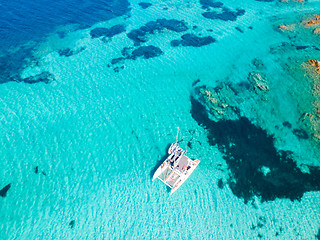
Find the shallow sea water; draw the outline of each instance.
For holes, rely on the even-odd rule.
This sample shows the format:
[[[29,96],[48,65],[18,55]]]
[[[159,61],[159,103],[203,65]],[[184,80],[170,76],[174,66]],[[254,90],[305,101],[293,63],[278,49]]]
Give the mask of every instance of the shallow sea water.
[[[224,6],[234,11],[239,7],[246,12],[232,21],[205,18],[199,1],[149,1],[152,5],[145,9],[138,5],[139,1],[130,1],[130,10],[117,12],[118,8],[125,9],[126,3],[97,1],[89,8],[75,8],[74,14],[66,15],[62,1],[58,3],[61,12],[32,22],[34,37],[24,39],[22,23],[24,10],[13,10],[12,6],[2,5],[20,20],[17,24],[8,17],[2,17],[1,22],[10,23],[4,33],[10,36],[1,49],[0,122],[0,156],[0,189],[10,183],[10,188],[5,197],[0,197],[0,239],[320,239],[320,191],[306,191],[301,199],[293,200],[282,198],[264,202],[256,195],[248,203],[234,194],[228,183],[231,173],[223,157],[225,153],[208,142],[208,129],[200,126],[191,114],[192,105],[191,96],[195,95],[195,80],[200,79],[196,86],[205,85],[215,87],[224,82],[236,84],[247,81],[248,72],[253,71],[252,58],[262,59],[266,67],[265,73],[270,81],[270,94],[267,101],[258,101],[249,94],[244,94],[239,106],[242,115],[258,126],[275,136],[275,147],[279,150],[289,150],[294,152],[295,160],[299,166],[320,166],[318,155],[310,141],[300,140],[287,129],[278,127],[285,121],[291,122],[294,128],[299,115],[300,100],[288,89],[294,76],[290,76],[282,66],[281,57],[270,53],[270,47],[288,40],[287,36],[276,30],[274,25],[280,21],[294,21],[296,17],[312,15],[320,6],[316,1],[310,1],[306,4],[250,1],[241,2],[223,1]],[[165,185],[159,181],[152,182],[152,174],[165,156],[169,144],[174,141],[178,125],[180,129],[180,145],[188,151],[188,156],[200,159],[200,165],[180,189],[171,196]],[[138,48],[126,34],[150,22],[162,18],[184,20],[188,28],[185,32],[164,30],[146,34],[141,46],[157,46],[164,54],[146,59],[138,56],[134,59],[125,59],[115,64],[111,63],[112,59],[121,57],[122,48],[129,47],[129,53]],[[191,33],[202,37],[211,36],[217,41],[201,47],[183,46],[173,47],[169,43],[187,33]],[[91,38],[90,31],[96,28],[109,28],[118,24],[124,25],[126,30],[112,37]],[[26,11],[31,16],[36,16],[43,7],[49,14],[51,6],[35,5],[36,11]],[[37,75],[48,71],[44,81],[27,83],[26,79],[40,80]],[[224,182],[222,187],[217,186],[220,179]],[[54,21],[58,14],[63,20]],[[93,17],[87,20],[77,16]],[[21,35],[11,29],[22,31]],[[294,54],[298,59],[301,52]],[[210,10],[219,12],[220,8]]]

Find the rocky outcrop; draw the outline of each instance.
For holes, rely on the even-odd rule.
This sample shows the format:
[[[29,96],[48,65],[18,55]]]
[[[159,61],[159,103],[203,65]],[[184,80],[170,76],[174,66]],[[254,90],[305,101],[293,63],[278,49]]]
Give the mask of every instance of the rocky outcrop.
[[[232,101],[233,98],[234,100],[234,96],[233,91],[226,85],[221,86],[223,87],[209,88],[205,87],[201,87],[199,90],[200,96],[202,96],[205,101],[206,105],[209,107],[210,111],[214,117],[218,120],[225,119],[237,119],[239,115],[239,111],[234,105]]]
[[[299,120],[299,122],[309,133],[312,136],[318,141],[320,141],[320,117],[319,119],[320,113],[318,108],[317,110],[317,114],[307,113],[303,113]]]
[[[320,28],[315,28],[317,29],[314,29],[313,33],[316,34],[320,35]]]
[[[315,15],[313,18],[306,20],[302,21],[302,23],[303,23],[305,27],[310,27],[320,25],[320,17],[319,15]]]
[[[320,61],[318,60],[308,60],[309,63],[313,66],[314,66],[317,73],[320,74]]]
[[[256,93],[260,94],[262,92],[267,92],[269,89],[268,83],[264,76],[260,73],[256,72],[250,72],[248,78],[249,82],[252,84],[254,89]]]
[[[290,24],[286,25],[280,25],[279,28],[281,31],[294,31],[295,29],[295,25],[293,24]]]

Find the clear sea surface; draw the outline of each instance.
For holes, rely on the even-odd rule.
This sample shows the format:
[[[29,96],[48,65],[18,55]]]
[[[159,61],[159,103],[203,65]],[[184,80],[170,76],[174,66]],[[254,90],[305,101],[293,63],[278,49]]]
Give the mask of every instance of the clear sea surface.
[[[320,59],[320,37],[302,25],[301,21],[320,13],[320,2],[309,0],[304,2],[269,0],[218,0],[165,1],[107,0],[58,0],[27,0],[0,1],[0,239],[255,239],[320,239],[320,159],[319,144],[299,122],[302,114],[309,111],[313,101],[319,97],[312,93],[312,86],[303,64],[309,59]],[[172,195],[167,187],[160,181],[151,182],[154,171],[166,157],[169,144],[175,140],[176,128],[180,126],[179,145],[188,151],[187,156],[202,161],[188,180]],[[236,120],[227,114],[221,120],[211,116],[213,110],[203,101],[199,92],[200,87],[215,89],[221,93],[220,97],[233,104],[238,113]],[[252,72],[260,72],[267,79],[269,90],[264,96],[257,95],[248,78]],[[295,24],[294,31],[280,31],[278,26]],[[221,90],[227,84],[234,92]]]

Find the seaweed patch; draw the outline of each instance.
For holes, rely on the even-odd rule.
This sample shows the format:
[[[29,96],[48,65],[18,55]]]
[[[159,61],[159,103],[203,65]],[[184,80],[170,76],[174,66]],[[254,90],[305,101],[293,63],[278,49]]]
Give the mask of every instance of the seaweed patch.
[[[300,200],[304,193],[310,191],[320,191],[320,170],[318,167],[308,166],[309,173],[302,172],[293,160],[291,151],[277,151],[274,145],[274,137],[261,128],[251,123],[247,118],[243,117],[233,120],[228,120],[224,119],[217,121],[211,120],[205,106],[198,100],[191,96],[191,114],[198,124],[207,130],[207,136],[209,144],[213,146],[217,146],[220,151],[224,153],[223,157],[227,164],[231,172],[228,183],[234,195],[243,199],[245,203],[253,199],[254,196],[258,196],[262,202],[275,200],[277,198],[287,198],[291,200]]]

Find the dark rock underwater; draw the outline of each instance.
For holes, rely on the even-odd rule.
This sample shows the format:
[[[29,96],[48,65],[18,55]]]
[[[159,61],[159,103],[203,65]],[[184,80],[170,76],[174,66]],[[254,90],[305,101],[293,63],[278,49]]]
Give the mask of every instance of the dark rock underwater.
[[[7,185],[0,190],[0,196],[2,197],[6,197],[6,195],[11,186],[11,183]]]
[[[209,36],[203,37],[199,37],[193,34],[189,34],[189,33],[181,36],[181,40],[172,40],[171,42],[171,46],[176,47],[181,45],[184,46],[201,47],[215,42],[216,41],[213,37]]]
[[[191,96],[191,114],[198,124],[207,130],[207,135],[209,144],[217,147],[224,155],[223,157],[226,162],[231,173],[229,177],[228,183],[233,193],[239,198],[243,198],[245,203],[252,200],[255,195],[263,202],[275,200],[277,198],[287,198],[291,200],[300,200],[306,191],[320,191],[320,168],[309,166],[309,173],[302,172],[298,167],[292,157],[292,153],[288,151],[277,151],[274,145],[274,137],[267,134],[265,130],[253,124],[246,117],[241,117],[236,120],[221,120],[217,121],[211,120],[206,108],[200,101]],[[221,182],[218,187],[221,187]]]
[[[133,41],[135,46],[139,46],[142,43],[147,41],[150,34],[155,34],[156,32],[160,32],[164,30],[168,30],[176,32],[183,32],[187,30],[188,30],[187,24],[183,21],[181,21],[174,19],[158,19],[155,21],[151,21],[147,23],[143,26],[138,29],[135,29],[131,31],[127,34],[128,38],[129,38]]]

